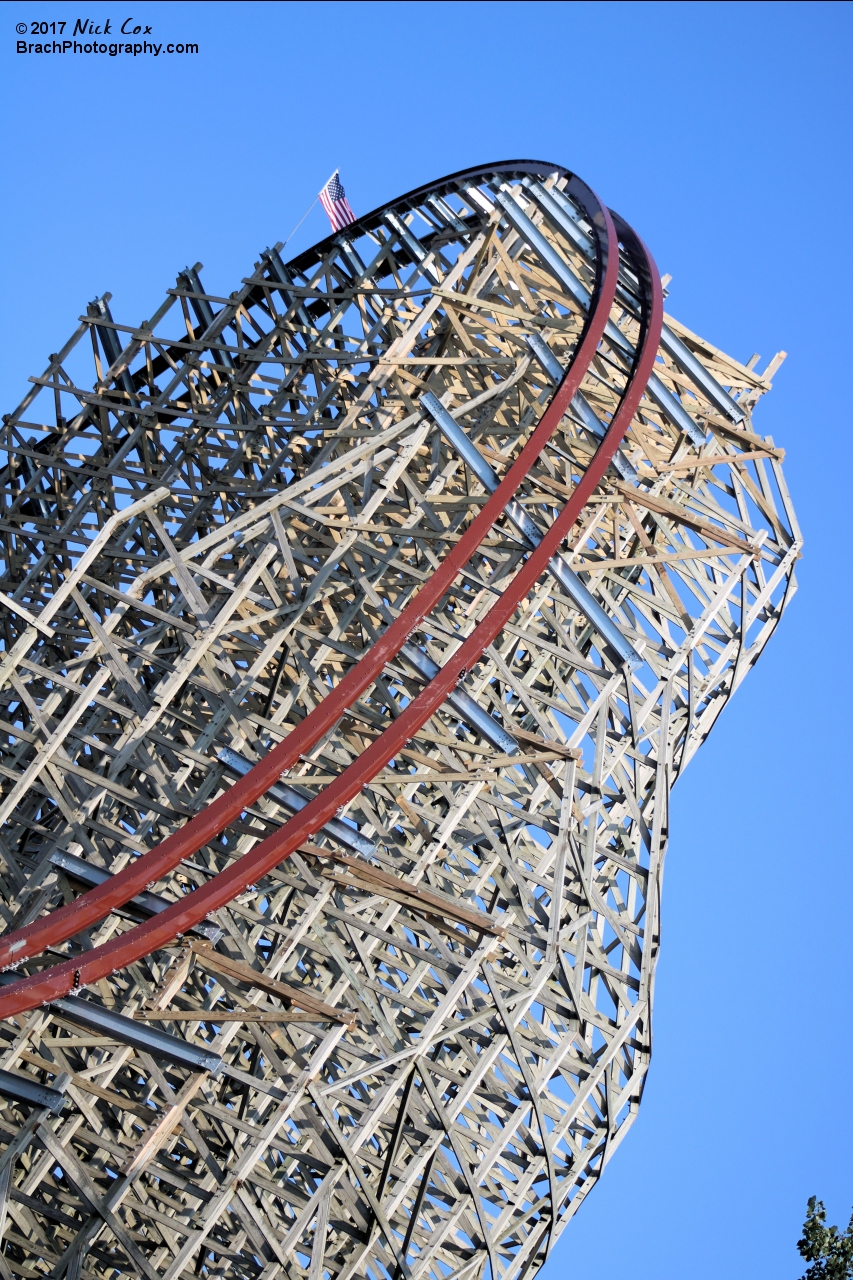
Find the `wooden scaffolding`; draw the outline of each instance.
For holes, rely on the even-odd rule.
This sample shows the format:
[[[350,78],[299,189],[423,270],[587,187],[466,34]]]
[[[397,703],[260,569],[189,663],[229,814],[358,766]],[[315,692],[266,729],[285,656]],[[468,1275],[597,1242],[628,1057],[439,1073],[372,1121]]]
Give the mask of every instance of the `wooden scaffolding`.
[[[0,1272],[3,1276],[415,1280],[515,1280],[537,1270],[635,1119],[647,1068],[669,791],[769,639],[792,593],[801,542],[775,444],[750,419],[782,357],[758,374],[667,317],[638,386],[658,294],[631,233],[560,167],[517,163],[457,175],[392,203],[288,263],[267,249],[235,293],[215,297],[188,267],[149,320],[127,325],[99,298],[3,426],[0,610],[0,960],[0,1094]],[[300,727],[307,744],[278,780],[143,889],[86,918],[86,902],[191,823]],[[190,900],[244,867],[263,842],[284,839],[303,806],[341,786],[345,774],[360,787],[286,857],[197,921]],[[576,496],[579,508],[559,546],[446,696],[424,716],[414,711],[495,607],[514,599],[536,544]],[[338,692],[432,586],[438,596],[355,697]],[[554,403],[554,425],[508,502],[494,493]],[[596,481],[592,467],[624,403],[628,429]],[[69,969],[78,977],[55,999],[33,983]],[[581,388],[563,408],[554,397],[566,369]]]

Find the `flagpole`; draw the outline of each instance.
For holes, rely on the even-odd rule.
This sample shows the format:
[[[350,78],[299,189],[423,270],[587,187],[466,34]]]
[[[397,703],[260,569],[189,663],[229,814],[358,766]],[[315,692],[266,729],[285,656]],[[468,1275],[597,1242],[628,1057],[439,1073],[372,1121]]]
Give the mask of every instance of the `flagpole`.
[[[319,199],[321,194],[339,171],[337,167],[327,180],[326,184],[323,186],[299,221],[282,243],[282,248],[287,244],[308,216]]]
[[[319,192],[302,217],[282,243],[282,247],[288,243],[313,209],[319,199]]]

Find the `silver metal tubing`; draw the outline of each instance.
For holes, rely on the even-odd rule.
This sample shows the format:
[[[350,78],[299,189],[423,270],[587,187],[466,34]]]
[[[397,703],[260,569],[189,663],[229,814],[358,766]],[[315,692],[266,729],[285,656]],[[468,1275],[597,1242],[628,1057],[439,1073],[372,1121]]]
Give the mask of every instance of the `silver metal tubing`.
[[[599,439],[603,439],[606,431],[583,393],[578,392],[572,402],[572,408],[577,414],[586,430]],[[612,465],[622,479],[629,483],[637,482],[638,474],[622,450],[617,450],[612,461]]]
[[[593,242],[579,226],[569,203],[562,192],[556,187],[549,191],[539,182],[524,177],[520,182],[530,193],[552,227],[567,236],[584,256],[594,262]],[[640,309],[640,284],[624,264],[620,262],[620,282],[617,286],[616,297],[635,314]]]
[[[448,702],[464,721],[474,728],[499,750],[507,754],[514,754],[518,749],[517,741],[497,723],[491,715],[477,703],[473,697],[460,687],[448,696]],[[439,674],[440,668],[422,649],[407,643],[402,648],[401,653],[413,668],[428,681]]]
[[[539,334],[529,334],[526,338],[528,345],[542,368],[555,384],[560,384],[565,373],[565,369],[553,353],[548,344]],[[572,408],[580,419],[585,429],[600,440],[605,436],[605,430],[591,406],[582,393],[578,391],[572,401]],[[614,470],[627,482],[637,481],[637,473],[622,451],[618,449],[613,459]]]
[[[705,444],[707,436],[682,406],[675,396],[665,387],[656,374],[651,374],[645,391],[671,423],[684,432],[693,443],[698,446]]]
[[[557,554],[549,562],[549,570],[576,605],[624,663],[634,671],[642,665],[642,659],[618,627],[563,557]],[[421,403],[436,423],[448,441],[489,491],[493,493],[500,483],[496,474],[464,431],[431,391],[421,396]],[[535,548],[541,541],[542,533],[518,501],[512,500],[506,506],[505,513],[527,543]]]
[[[571,240],[580,251],[592,261],[595,255],[592,241],[578,225],[569,211],[568,203],[560,191],[547,191],[540,183],[526,179],[523,184],[552,223]]]
[[[483,192],[479,186],[473,183],[469,184],[463,183],[460,190],[469,197],[469,201],[483,212],[490,216],[494,210],[494,205],[492,200]]]
[[[581,305],[586,313],[589,309],[591,295],[590,291],[569,265],[548,242],[542,233],[509,195],[502,191],[497,193],[496,199],[511,224],[527,243],[531,245],[549,266],[557,279],[563,286]],[[611,343],[617,346],[633,360],[634,347],[612,320],[608,320],[604,331]]]
[[[657,374],[652,373],[647,382],[646,393],[673,425],[686,434],[695,445],[700,446],[706,442],[706,434],[682,406],[676,396],[665,387]],[[617,346],[633,360],[634,348],[627,338],[612,321],[608,321],[604,332],[612,343]]]
[[[565,372],[564,367],[553,353],[547,342],[538,334],[533,333],[526,335],[526,342],[544,371],[553,382],[558,385],[563,379]]]
[[[55,850],[50,856],[50,864],[64,871],[73,879],[89,887],[94,887],[112,878],[110,873],[64,850]],[[162,912],[173,904],[170,900],[148,891],[144,891],[130,900],[124,909],[135,908],[136,918],[149,918]],[[217,924],[201,922],[189,932],[202,937],[214,944],[222,937],[223,931]]]
[[[682,406],[676,396],[665,387],[656,373],[652,373],[647,382],[646,393],[658,407],[670,423],[686,434],[695,445],[700,446],[706,442],[706,434]],[[623,333],[612,321],[608,321],[604,332],[609,340],[633,360],[634,347]]]
[[[339,246],[342,254],[345,258],[357,278],[363,277],[366,271],[366,267],[362,262],[355,248],[349,240],[342,238],[339,242]]]
[[[540,184],[529,179],[522,179],[522,184],[532,196],[553,228],[567,236],[585,257],[594,260],[592,241],[578,226],[567,202],[557,188],[550,192]],[[619,300],[634,313],[638,313],[640,308],[639,293],[639,284],[634,277],[629,274],[624,264],[620,264],[620,282],[617,286],[616,295]]]
[[[562,555],[556,555],[549,561],[549,570],[568,596],[585,615],[591,624],[631,670],[637,670],[642,664],[642,659],[613,620],[602,607]],[[541,541],[541,532],[521,505],[512,500],[506,507],[506,514],[527,542],[534,547]]]
[[[338,818],[333,818],[323,826],[322,830],[335,841],[364,856],[372,856],[376,851],[376,844],[360,834],[357,828],[352,827]],[[267,794],[292,813],[302,810],[309,801],[296,789],[285,783],[280,782],[269,788]],[[241,776],[247,774],[253,766],[251,762],[233,750],[226,748],[218,752],[218,759],[230,769]]]
[[[446,439],[491,494],[498,488],[499,481],[493,469],[449,412],[432,392],[426,392],[421,397],[421,404],[442,432]]]

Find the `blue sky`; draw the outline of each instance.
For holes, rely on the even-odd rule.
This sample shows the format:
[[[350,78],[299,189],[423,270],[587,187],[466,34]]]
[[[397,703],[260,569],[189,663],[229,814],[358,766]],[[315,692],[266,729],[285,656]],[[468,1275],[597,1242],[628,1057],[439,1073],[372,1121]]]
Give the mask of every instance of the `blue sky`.
[[[790,353],[755,421],[787,450],[787,479],[806,537],[799,591],[778,633],[675,791],[656,997],[655,1055],[640,1118],[551,1257],[545,1279],[637,1280],[795,1280],[803,1269],[795,1247],[808,1195],[824,1197],[831,1221],[847,1220],[853,1200],[850,765],[849,381],[851,5],[840,3],[131,3],[57,4],[17,0],[2,7],[2,316],[0,410],[10,410],[94,296],[110,289],[117,320],[150,317],[180,269],[201,259],[208,288],[227,295],[250,269],[260,249],[286,236],[337,165],[357,214],[431,179],[471,164],[515,157],[545,158],[573,168],[639,231],[672,281],[668,306],[674,316],[738,358]],[[198,55],[119,57],[18,55],[17,21],[151,24],[155,42],[198,42]],[[317,205],[287,248],[295,251],[328,233]]]

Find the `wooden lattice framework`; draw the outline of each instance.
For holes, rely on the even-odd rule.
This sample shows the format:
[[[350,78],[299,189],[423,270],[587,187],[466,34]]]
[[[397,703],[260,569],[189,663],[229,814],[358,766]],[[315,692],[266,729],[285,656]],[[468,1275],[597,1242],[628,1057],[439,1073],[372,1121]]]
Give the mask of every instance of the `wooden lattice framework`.
[[[577,489],[637,372],[656,304],[637,242],[617,219],[619,251],[591,194],[559,167],[517,163],[458,175],[397,201],[286,264],[270,249],[228,299],[205,292],[196,267],[185,270],[149,322],[121,324],[99,298],[3,427],[0,699],[0,907],[15,978],[72,968],[90,1003],[204,1049],[198,1070],[68,1015],[71,1006],[0,994],[0,1127],[0,1271],[4,1276],[289,1277],[522,1277],[539,1267],[635,1118],[647,1069],[669,790],[764,647],[792,592],[800,538],[773,440],[754,432],[750,416],[781,358],[758,375],[667,317],[653,376],[614,459],[587,496]],[[139,937],[141,905],[125,902],[72,936],[55,912],[83,892],[74,859],[116,876],[234,785],[227,749],[252,765],[322,707],[431,581],[490,499],[421,397],[431,390],[502,478],[556,395],[531,335],[571,370],[605,291],[607,234],[620,285],[575,399],[523,477],[515,498],[543,533],[579,493],[563,554],[637,656],[626,662],[552,573],[540,572],[459,686],[489,719],[484,735],[459,701],[440,704],[344,806],[350,846],[318,821],[296,851],[211,914],[206,938],[182,929],[91,981],[100,949]],[[431,680],[398,649],[289,768],[286,781],[310,800],[361,764]],[[501,511],[407,641],[440,671],[517,580],[532,552]],[[288,824],[284,792],[267,789],[149,889],[179,904]],[[39,920],[43,945],[16,953],[8,936]]]

